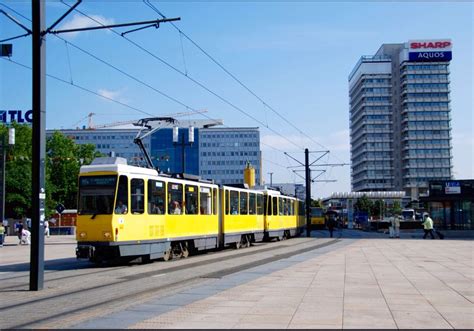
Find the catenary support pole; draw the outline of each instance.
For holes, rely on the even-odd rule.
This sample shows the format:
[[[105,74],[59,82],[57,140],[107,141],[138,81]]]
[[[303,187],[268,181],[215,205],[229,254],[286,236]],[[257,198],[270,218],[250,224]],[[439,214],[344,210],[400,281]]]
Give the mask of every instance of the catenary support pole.
[[[311,229],[311,220],[310,216],[311,200],[311,173],[309,163],[309,150],[305,148],[305,171],[306,193],[306,221],[307,233],[307,237],[310,237]]]
[[[31,227],[32,238],[30,256],[30,291],[37,291],[43,289],[44,271],[44,230],[45,208],[45,117],[46,113],[45,104],[45,81],[46,68],[45,61],[46,50],[45,37],[43,31],[45,31],[45,0],[32,0],[32,108],[33,112],[32,149],[32,218]]]

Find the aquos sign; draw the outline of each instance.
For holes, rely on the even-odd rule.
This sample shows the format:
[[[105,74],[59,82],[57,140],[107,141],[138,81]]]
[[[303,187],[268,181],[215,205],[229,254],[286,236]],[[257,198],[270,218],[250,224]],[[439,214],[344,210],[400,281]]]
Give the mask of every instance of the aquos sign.
[[[0,123],[10,123],[14,122],[21,123],[31,123],[32,121],[32,110],[25,111],[19,110],[0,110]]]
[[[444,62],[452,60],[452,43],[450,39],[440,39],[438,40],[412,40],[408,42],[409,50],[409,61],[418,62]]]

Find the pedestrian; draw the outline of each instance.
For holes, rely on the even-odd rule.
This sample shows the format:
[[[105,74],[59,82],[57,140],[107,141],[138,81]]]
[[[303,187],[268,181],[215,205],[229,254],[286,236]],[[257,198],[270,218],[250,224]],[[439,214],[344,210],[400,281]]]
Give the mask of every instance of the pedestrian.
[[[45,237],[46,235],[49,239],[50,236],[50,232],[49,223],[46,219],[44,222],[44,231]]]
[[[393,238],[400,238],[400,216],[398,215],[394,215],[391,219],[391,230],[390,237]]]
[[[5,232],[5,228],[3,224],[3,223],[4,222],[0,223],[0,247],[3,247],[4,239]]]
[[[25,226],[22,230],[20,242],[20,244],[23,244],[30,245],[31,241],[31,233]]]
[[[329,214],[327,217],[327,221],[326,224],[329,231],[330,237],[331,238],[333,237],[333,233],[336,221],[335,222],[334,216],[333,214]]]
[[[423,216],[424,220],[422,224],[423,224],[424,228],[424,234],[423,239],[427,239],[426,238],[429,233],[431,237],[431,239],[435,239],[433,232],[433,220],[430,218],[428,213],[424,213]]]
[[[19,244],[21,244],[22,235],[23,227],[24,229],[23,222],[21,219],[18,224],[17,231],[18,231],[17,234],[19,240]]]

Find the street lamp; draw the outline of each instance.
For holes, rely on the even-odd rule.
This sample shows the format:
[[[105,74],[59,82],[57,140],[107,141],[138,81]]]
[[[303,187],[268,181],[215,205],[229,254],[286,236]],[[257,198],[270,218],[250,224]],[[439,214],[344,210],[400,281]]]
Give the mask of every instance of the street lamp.
[[[1,150],[2,156],[2,165],[1,184],[2,195],[1,196],[1,205],[2,209],[1,214],[1,221],[3,222],[5,218],[5,176],[6,160],[6,156],[7,148],[5,136],[4,136],[2,140],[2,146]],[[13,127],[8,129],[8,146],[11,147],[15,145],[15,127],[14,129]]]
[[[184,138],[184,132],[182,132],[181,137],[181,143],[178,143],[179,139],[179,127],[174,125],[173,130],[173,142],[174,146],[181,146],[182,148],[182,172],[184,175],[185,171],[185,147],[187,146],[191,146],[194,142],[194,127],[192,126],[189,127],[188,136],[188,143],[185,143]]]

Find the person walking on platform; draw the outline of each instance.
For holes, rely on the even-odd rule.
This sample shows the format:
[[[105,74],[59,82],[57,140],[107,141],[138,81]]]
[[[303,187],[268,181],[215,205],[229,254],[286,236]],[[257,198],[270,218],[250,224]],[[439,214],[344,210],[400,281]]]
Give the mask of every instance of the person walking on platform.
[[[390,237],[391,238],[400,238],[400,217],[399,215],[395,215],[391,218]]]
[[[423,224],[424,228],[424,234],[423,239],[427,239],[426,238],[429,233],[431,237],[431,239],[435,239],[433,232],[433,220],[430,218],[428,213],[424,213],[424,220],[422,224]]]
[[[0,225],[0,247],[3,247],[5,232],[5,227],[3,226],[3,222],[1,222]]]
[[[334,227],[336,226],[336,221],[334,217],[334,214],[330,214],[326,216],[327,218],[326,225],[329,231],[330,237],[331,239],[333,236]]]

